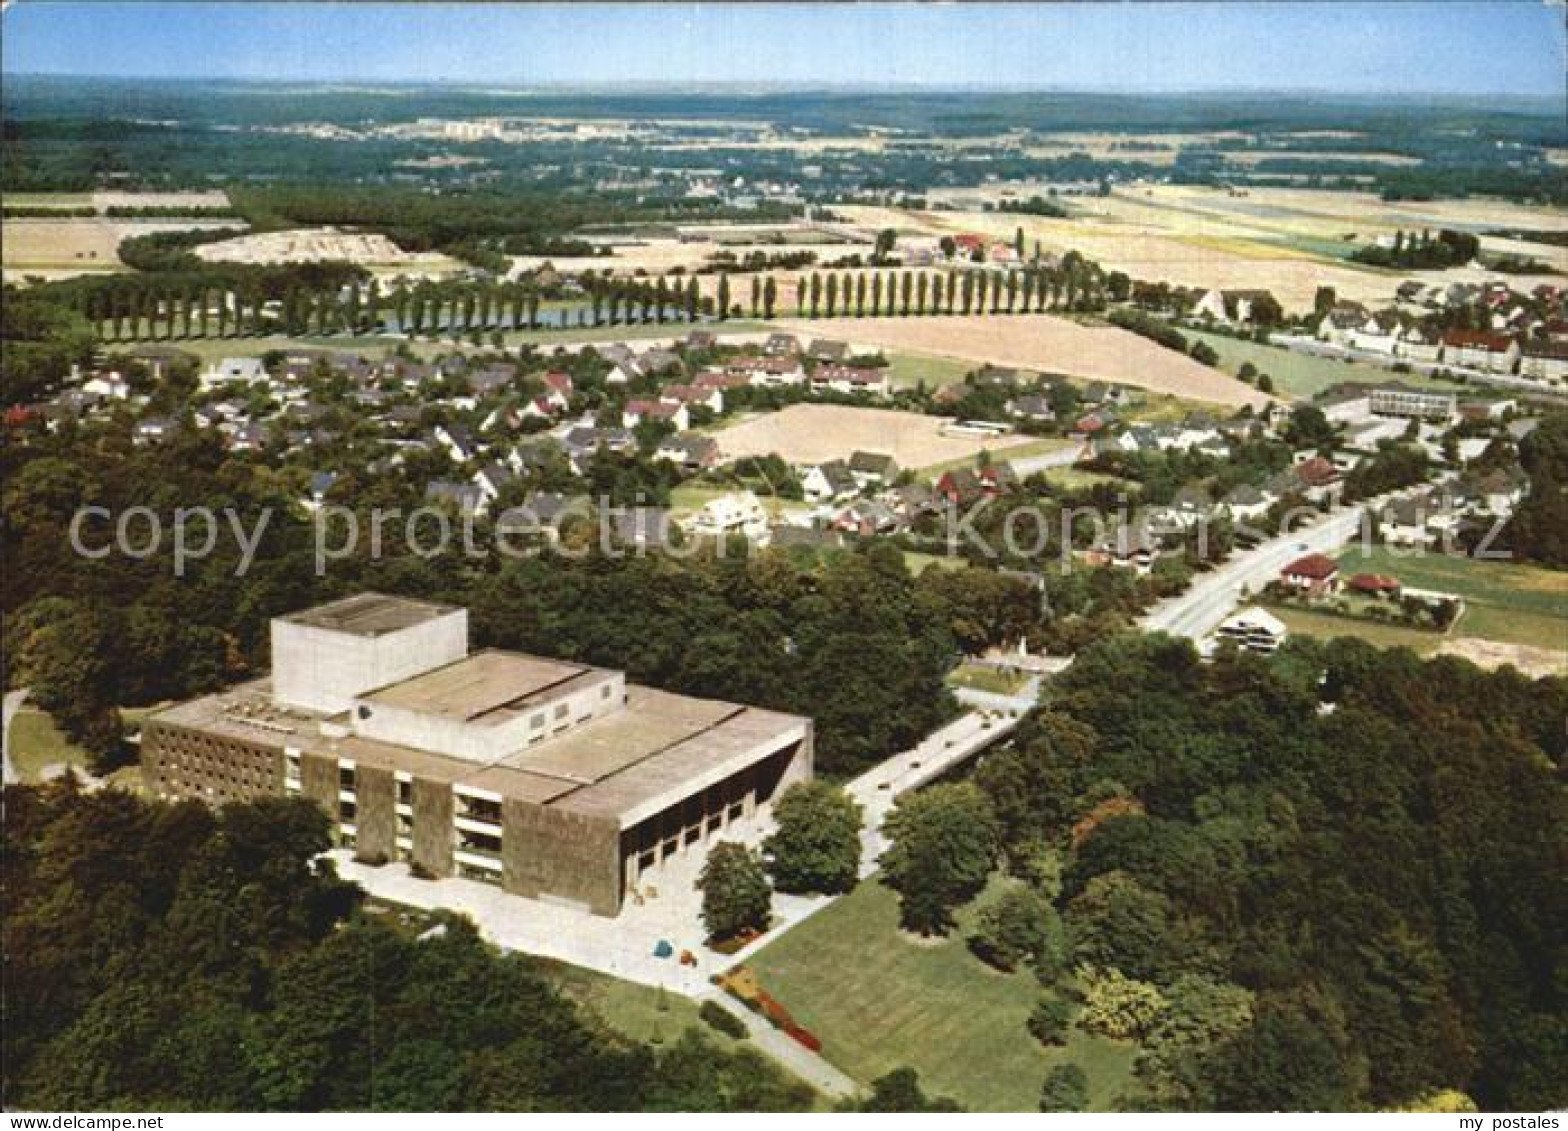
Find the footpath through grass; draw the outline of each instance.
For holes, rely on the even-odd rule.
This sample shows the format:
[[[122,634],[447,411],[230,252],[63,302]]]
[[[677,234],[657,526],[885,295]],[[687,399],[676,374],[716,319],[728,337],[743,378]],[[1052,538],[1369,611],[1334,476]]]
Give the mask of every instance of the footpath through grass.
[[[1026,1019],[1042,991],[1030,972],[999,973],[977,960],[962,941],[972,912],[960,913],[960,928],[945,940],[921,941],[898,930],[897,895],[872,879],[761,951],[751,962],[763,986],[824,1042],[823,1055],[863,1084],[903,1065],[916,1069],[927,1093],[948,1095],[968,1109],[978,1111],[1037,1111],[1040,1089],[1051,1066],[1076,1062],[1089,1077],[1091,1107],[1101,1111],[1135,1087],[1131,1072],[1135,1046],[1086,1035],[1076,1029],[1065,1048],[1046,1049],[1026,1031]]]

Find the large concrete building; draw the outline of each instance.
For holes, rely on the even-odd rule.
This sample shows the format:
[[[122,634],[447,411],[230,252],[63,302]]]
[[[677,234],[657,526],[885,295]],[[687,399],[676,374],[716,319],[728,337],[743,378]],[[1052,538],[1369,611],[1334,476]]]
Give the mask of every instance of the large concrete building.
[[[310,798],[333,816],[339,841],[365,860],[400,860],[431,876],[459,875],[495,883],[516,894],[575,904],[602,915],[615,915],[627,893],[655,879],[661,863],[679,853],[698,851],[731,823],[751,817],[786,785],[812,775],[811,720],[736,704],[685,697],[628,684],[621,672],[502,651],[469,652],[466,609],[374,594],[362,594],[272,621],[272,676],[161,711],[143,725],[143,768],[150,787],[165,796],[197,798],[215,804],[281,793]]]

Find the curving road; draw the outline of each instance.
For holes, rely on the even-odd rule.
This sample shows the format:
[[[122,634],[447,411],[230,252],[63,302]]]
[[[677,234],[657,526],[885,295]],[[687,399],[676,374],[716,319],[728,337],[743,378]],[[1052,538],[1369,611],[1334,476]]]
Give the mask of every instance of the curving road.
[[[9,730],[12,720],[28,694],[28,689],[23,688],[6,692],[0,702],[0,784],[9,785],[20,783],[20,776],[10,760],[9,745]]]

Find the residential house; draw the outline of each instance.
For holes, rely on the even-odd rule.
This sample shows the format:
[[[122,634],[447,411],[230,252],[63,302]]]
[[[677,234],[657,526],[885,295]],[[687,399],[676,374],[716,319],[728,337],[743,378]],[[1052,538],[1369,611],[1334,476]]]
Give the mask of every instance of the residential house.
[[[796,356],[779,356],[775,357],[742,357],[733,359],[724,363],[724,373],[745,377],[752,386],[765,387],[798,386],[806,381],[806,371]]]
[[[127,400],[131,393],[130,383],[117,371],[107,370],[98,372],[82,384],[82,391],[109,400]]]
[[[1441,356],[1443,344],[1442,335],[1436,330],[1418,323],[1406,328],[1399,346],[1399,355],[1412,361],[1431,364],[1438,362]]]
[[[1537,380],[1561,383],[1568,380],[1568,340],[1531,341],[1522,348],[1520,355],[1519,375]]]
[[[1424,496],[1396,499],[1383,508],[1378,516],[1378,535],[1388,545],[1410,547],[1425,547],[1436,541],[1437,533],[1430,523],[1431,515],[1430,504]]]
[[[1285,586],[1298,592],[1315,597],[1330,595],[1338,589],[1339,566],[1335,560],[1321,553],[1311,553],[1288,564],[1281,570],[1280,579]]]
[[[1199,317],[1207,316],[1220,323],[1249,323],[1254,320],[1256,308],[1275,303],[1269,291],[1257,289],[1219,290],[1206,290],[1193,306],[1193,314]]]
[[[767,514],[757,496],[751,491],[730,492],[707,502],[688,521],[687,526],[692,534],[704,537],[742,536],[759,544],[765,543],[769,535],[769,523]]]
[[[903,525],[909,525],[923,515],[933,512],[937,505],[934,493],[930,485],[923,483],[914,483],[892,488],[882,493],[879,497],[886,504]]]
[[[1055,420],[1056,413],[1049,399],[1039,394],[1028,394],[1008,400],[1004,407],[1010,417],[1034,423],[1048,423]]]
[[[660,507],[642,506],[627,508],[614,508],[607,512],[612,536],[618,544],[639,550],[671,548],[676,542],[677,534],[670,509]]]
[[[675,434],[664,439],[654,453],[654,458],[668,461],[687,471],[702,471],[717,465],[719,452],[718,443],[710,436],[690,431]]]
[[[1131,569],[1143,576],[1148,574],[1160,553],[1159,539],[1150,529],[1143,516],[1137,516],[1127,521],[1119,522],[1112,531],[1084,556],[1093,565]]]
[[[227,384],[244,383],[265,383],[271,380],[260,358],[246,357],[226,357],[216,361],[199,375],[199,384],[205,391]]]
[[[1249,484],[1242,484],[1232,489],[1221,502],[1219,509],[1235,522],[1248,522],[1264,518],[1277,500],[1275,496]]]
[[[481,467],[472,478],[472,482],[482,493],[486,508],[495,502],[505,487],[517,481],[516,475],[506,463],[494,462]]]
[[[268,437],[266,429],[259,423],[247,422],[236,425],[228,435],[227,444],[230,450],[236,452],[259,452],[266,446]]]
[[[431,434],[436,445],[446,452],[454,462],[464,463],[477,457],[479,450],[478,446],[472,435],[464,425],[454,424],[437,424]]]
[[[773,333],[768,336],[762,347],[762,351],[765,356],[772,358],[792,358],[798,356],[801,352],[800,343],[794,336],[786,333]]]
[[[1367,573],[1358,573],[1349,578],[1344,588],[1359,595],[1382,599],[1397,599],[1401,590],[1401,584],[1397,578],[1387,575]]]
[[[886,504],[880,501],[863,499],[855,501],[835,515],[830,525],[834,530],[861,537],[868,537],[896,532],[902,525],[898,515]]]
[[[636,449],[636,439],[630,430],[625,428],[603,428],[580,424],[569,428],[559,437],[572,470],[577,474],[582,474],[595,453],[601,450],[622,455]]]
[[[485,501],[484,495],[480,488],[474,484],[445,480],[434,480],[427,485],[425,496],[426,500],[436,506],[453,510],[465,515],[482,513]]]
[[[126,356],[147,366],[150,376],[155,380],[161,380],[170,375],[176,368],[194,367],[200,363],[197,355],[170,346],[152,345],[140,345],[123,351]],[[115,349],[116,353],[123,352]]]
[[[855,494],[860,488],[860,484],[843,460],[831,460],[805,468],[800,477],[803,491],[807,500],[820,503],[840,499]]]
[[[515,368],[509,364],[490,364],[485,366],[468,370],[464,377],[467,386],[475,396],[484,397],[503,391],[512,386],[516,380]]]
[[[1443,337],[1442,361],[1447,365],[1462,366],[1488,372],[1506,374],[1512,372],[1519,359],[1519,344],[1513,336],[1492,331],[1450,330]]]
[[[814,391],[830,390],[838,393],[883,396],[887,394],[889,387],[887,368],[875,368],[833,364],[820,364],[811,375],[811,386]]]
[[[863,488],[889,485],[897,478],[899,471],[897,463],[893,456],[883,453],[856,450],[851,455],[848,466],[857,483]]]
[[[325,504],[327,496],[339,477],[335,472],[318,470],[312,473],[308,481],[306,493],[301,502],[307,511],[316,512]]]
[[[1315,336],[1320,340],[1341,346],[1350,346],[1354,334],[1372,318],[1371,312],[1360,303],[1340,302],[1327,311],[1318,324]]]
[[[167,416],[148,416],[137,422],[132,428],[132,439],[134,443],[142,444],[167,442],[179,432],[179,421]]]
[[[724,397],[721,389],[713,386],[678,384],[671,384],[662,389],[659,394],[659,400],[685,405],[688,409],[703,408],[715,414],[724,412]]]
[[[627,428],[634,428],[646,421],[672,424],[678,430],[683,431],[690,428],[690,416],[685,404],[658,400],[640,399],[632,399],[626,403],[622,415],[622,425]]]
[[[1342,473],[1329,459],[1315,455],[1295,465],[1293,472],[1300,491],[1309,501],[1318,502],[1328,500],[1337,496],[1342,486]]]
[[[849,357],[849,345],[841,341],[822,339],[816,339],[811,342],[806,352],[806,356],[811,360],[818,363],[841,364]]]

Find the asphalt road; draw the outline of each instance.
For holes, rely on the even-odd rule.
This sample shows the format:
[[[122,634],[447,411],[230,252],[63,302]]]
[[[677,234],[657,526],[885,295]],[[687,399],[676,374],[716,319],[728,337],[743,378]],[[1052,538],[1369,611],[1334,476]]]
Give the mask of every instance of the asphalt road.
[[[1315,525],[1276,538],[1238,555],[1211,573],[1199,575],[1187,591],[1155,607],[1143,620],[1143,628],[1197,640],[1209,634],[1239,604],[1243,588],[1255,593],[1278,576],[1280,569],[1302,555],[1315,552],[1329,553],[1342,547],[1356,535],[1363,513],[1361,506],[1343,508],[1319,520]]]
[[[0,772],[0,783],[7,785],[20,783],[20,777],[10,761],[9,748],[9,728],[13,718],[28,694],[28,689],[19,689],[5,693],[0,704]]]

